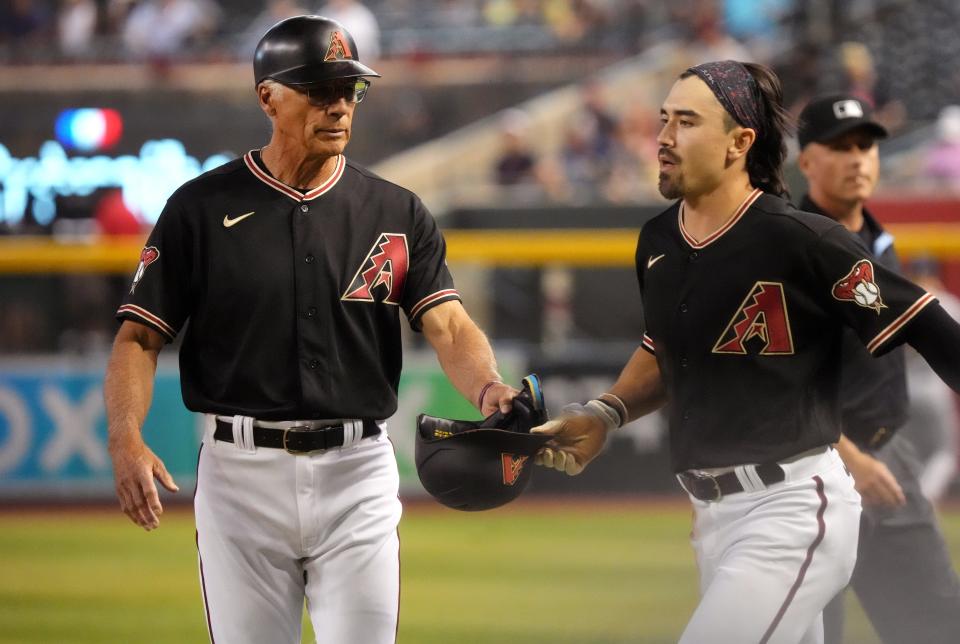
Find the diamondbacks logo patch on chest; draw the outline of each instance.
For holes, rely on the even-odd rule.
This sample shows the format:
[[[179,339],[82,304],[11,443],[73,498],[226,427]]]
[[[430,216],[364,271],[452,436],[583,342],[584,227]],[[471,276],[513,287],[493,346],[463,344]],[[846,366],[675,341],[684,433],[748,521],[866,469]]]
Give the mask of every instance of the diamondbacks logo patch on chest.
[[[159,259],[160,253],[156,247],[146,247],[141,251],[140,260],[134,276],[132,284],[129,293],[133,294],[138,284],[144,275],[147,267]]]
[[[879,315],[882,308],[887,308],[881,297],[879,288],[875,281],[873,264],[868,260],[862,259],[855,264],[849,273],[834,284],[832,294],[835,299],[842,301],[851,301],[862,307],[872,309]]]
[[[372,302],[378,300],[388,304],[399,305],[409,265],[409,253],[405,234],[381,233],[359,268],[341,299],[347,301]],[[383,297],[377,298],[380,293]]]
[[[513,454],[501,453],[503,480],[504,485],[512,486],[516,484],[529,457],[527,456],[518,456]]]
[[[758,355],[790,355],[794,353],[794,347],[783,287],[782,283],[758,281],[751,289],[713,348],[713,353],[746,355],[749,346],[759,347]]]

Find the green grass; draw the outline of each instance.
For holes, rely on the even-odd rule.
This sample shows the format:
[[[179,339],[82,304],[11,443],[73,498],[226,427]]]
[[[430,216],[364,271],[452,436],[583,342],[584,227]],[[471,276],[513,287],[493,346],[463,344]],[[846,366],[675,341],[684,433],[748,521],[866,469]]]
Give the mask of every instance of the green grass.
[[[674,643],[696,603],[696,572],[687,538],[690,512],[686,504],[589,504],[582,501],[569,505],[522,502],[494,512],[467,515],[425,504],[408,507],[401,526],[402,570],[401,644],[497,644],[514,641],[529,644]],[[168,511],[158,532],[144,533],[116,512],[71,510],[66,512],[0,513],[0,642],[110,643],[115,642],[181,643],[207,641],[197,577],[192,515],[186,510]],[[871,644],[878,642],[852,599],[847,642]],[[956,562],[960,559],[960,511],[943,515],[944,527]]]

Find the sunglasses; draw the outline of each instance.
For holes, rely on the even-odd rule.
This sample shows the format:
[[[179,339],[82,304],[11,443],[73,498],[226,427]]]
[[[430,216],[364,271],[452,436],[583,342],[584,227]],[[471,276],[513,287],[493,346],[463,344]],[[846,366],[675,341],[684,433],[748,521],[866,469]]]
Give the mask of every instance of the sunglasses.
[[[314,106],[325,106],[343,99],[350,103],[358,103],[362,101],[370,85],[369,80],[358,78],[345,82],[324,84],[305,87],[291,87],[298,92],[305,95],[309,103]]]

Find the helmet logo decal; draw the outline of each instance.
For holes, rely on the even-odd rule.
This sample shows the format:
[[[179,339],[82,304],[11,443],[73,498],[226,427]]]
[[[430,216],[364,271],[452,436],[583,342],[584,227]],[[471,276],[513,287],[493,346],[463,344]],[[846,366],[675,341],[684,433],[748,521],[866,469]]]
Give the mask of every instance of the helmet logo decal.
[[[518,456],[513,454],[501,453],[502,468],[503,474],[503,481],[504,485],[513,486],[518,480],[529,457],[527,456]]]
[[[386,294],[382,301],[388,304],[399,305],[409,265],[406,234],[382,233],[373,245],[349,285],[341,300],[373,302],[375,299],[373,291],[381,287],[382,292],[385,288]]]
[[[324,62],[336,61],[346,59],[353,59],[353,54],[350,49],[349,45],[340,31],[333,31],[331,37],[327,52],[324,58]]]
[[[129,293],[133,294],[138,284],[142,278],[147,267],[158,259],[160,255],[159,250],[155,247],[146,247],[141,251],[139,263],[135,273]]]
[[[758,281],[751,289],[730,321],[713,348],[712,353],[748,355],[747,342],[756,338],[752,344],[755,348],[759,347],[758,355],[793,355],[794,347],[783,287],[782,283]]]
[[[835,283],[832,290],[832,294],[835,299],[842,301],[852,301],[861,307],[873,309],[879,315],[882,308],[887,308],[881,298],[879,288],[875,281],[873,264],[868,260],[862,259],[855,264],[848,274]]]

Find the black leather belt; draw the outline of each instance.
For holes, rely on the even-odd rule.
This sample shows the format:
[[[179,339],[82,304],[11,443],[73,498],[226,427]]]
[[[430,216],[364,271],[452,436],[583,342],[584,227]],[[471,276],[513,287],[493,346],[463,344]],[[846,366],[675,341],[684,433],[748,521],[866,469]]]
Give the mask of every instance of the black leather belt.
[[[694,497],[703,501],[717,501],[723,496],[745,491],[739,479],[733,471],[714,476],[694,469],[677,473],[677,478],[683,488]],[[755,470],[760,480],[766,485],[782,482],[786,477],[783,469],[778,463],[768,463],[755,466]]]
[[[344,426],[340,424],[312,428],[306,425],[294,426],[285,429],[262,427],[255,424],[253,428],[253,443],[258,447],[279,448],[295,454],[301,454],[344,446]],[[233,428],[232,423],[217,418],[214,440],[234,443]],[[375,420],[363,419],[362,437],[366,438],[380,434],[380,428]]]

